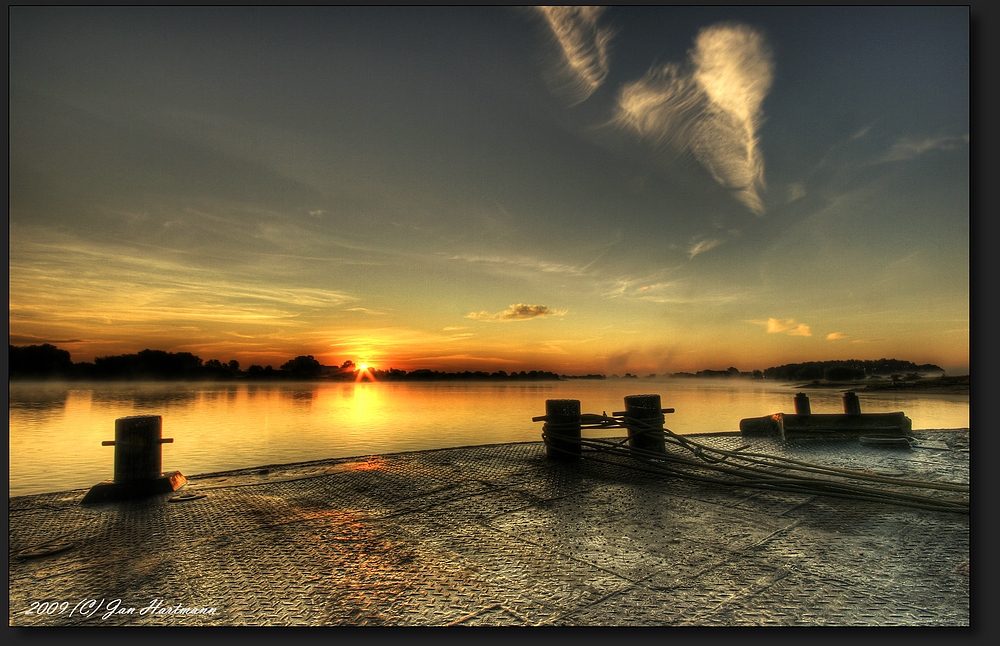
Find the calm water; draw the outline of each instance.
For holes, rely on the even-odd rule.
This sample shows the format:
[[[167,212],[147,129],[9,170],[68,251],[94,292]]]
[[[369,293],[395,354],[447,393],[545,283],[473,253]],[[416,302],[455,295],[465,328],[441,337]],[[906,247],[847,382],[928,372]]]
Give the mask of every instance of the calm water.
[[[540,440],[541,426],[530,418],[544,414],[545,399],[580,399],[584,413],[623,411],[625,394],[660,393],[663,406],[677,409],[667,419],[666,427],[681,434],[738,430],[740,418],[794,411],[795,387],[785,384],[724,380],[610,379],[602,381],[571,381],[524,384],[468,383],[168,384],[164,383],[96,384],[9,384],[10,496],[89,487],[113,476],[113,447],[102,447],[101,441],[114,439],[115,418],[143,414],[163,415],[163,437],[174,438],[174,443],[163,445],[163,470],[192,475],[229,469],[339,457],[507,442]],[[915,428],[969,428],[969,395],[859,394],[863,412],[905,412]],[[835,390],[809,390],[812,413],[842,413],[842,392]]]

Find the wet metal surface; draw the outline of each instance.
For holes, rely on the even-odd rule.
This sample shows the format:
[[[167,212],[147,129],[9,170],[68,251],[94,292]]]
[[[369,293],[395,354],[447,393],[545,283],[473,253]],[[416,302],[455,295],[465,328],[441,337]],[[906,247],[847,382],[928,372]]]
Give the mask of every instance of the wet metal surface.
[[[393,625],[656,625],[747,626],[766,625],[969,626],[969,516],[791,493],[723,487],[635,471],[626,466],[588,462],[569,464],[548,460],[541,442],[495,445],[312,462],[190,477],[184,489],[142,501],[80,505],[86,490],[10,498],[9,622],[18,626],[49,625]],[[697,436],[700,441],[731,450],[751,443],[752,450],[891,475],[969,482],[968,431],[917,431],[918,447],[911,450],[866,446],[850,441],[791,443],[732,435]]]

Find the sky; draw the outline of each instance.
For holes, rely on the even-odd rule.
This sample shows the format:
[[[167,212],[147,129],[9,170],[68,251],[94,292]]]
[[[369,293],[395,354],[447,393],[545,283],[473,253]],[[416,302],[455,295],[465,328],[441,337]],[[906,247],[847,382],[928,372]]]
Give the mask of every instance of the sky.
[[[805,361],[894,358],[967,374],[970,360],[970,18],[968,6],[796,7],[20,7],[9,7],[9,334],[11,345],[54,343],[78,362],[147,348],[276,367],[296,355],[312,355],[328,366],[351,360],[381,369],[548,370],[564,374],[656,374],[734,367],[746,371]]]

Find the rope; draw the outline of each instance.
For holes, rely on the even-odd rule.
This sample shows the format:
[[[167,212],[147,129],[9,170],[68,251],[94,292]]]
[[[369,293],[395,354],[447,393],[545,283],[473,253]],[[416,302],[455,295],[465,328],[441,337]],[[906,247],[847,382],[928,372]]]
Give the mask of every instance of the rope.
[[[554,423],[545,421],[542,431],[543,441],[550,450],[589,460],[656,474],[727,486],[746,487],[877,502],[935,511],[969,514],[968,483],[934,482],[886,476],[860,471],[817,464],[790,458],[746,451],[747,445],[735,450],[725,450],[703,444],[662,427],[664,418],[638,419],[622,415],[610,415],[582,414],[579,423]],[[615,429],[628,428],[629,438],[582,438],[582,431]],[[666,453],[635,446],[625,446],[640,437],[650,437],[664,440]],[[951,492],[964,495],[954,496],[930,495],[924,491]],[[615,461],[608,457],[627,457],[627,462]],[[544,416],[532,421],[543,421]]]

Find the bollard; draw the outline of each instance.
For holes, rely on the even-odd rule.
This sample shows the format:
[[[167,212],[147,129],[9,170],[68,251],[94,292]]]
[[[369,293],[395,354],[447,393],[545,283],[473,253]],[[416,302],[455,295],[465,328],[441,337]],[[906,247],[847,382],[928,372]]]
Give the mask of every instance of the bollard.
[[[861,414],[860,402],[858,396],[852,391],[846,391],[843,396],[843,405],[845,414]]]
[[[645,422],[641,425],[626,423],[629,440],[629,446],[636,449],[646,449],[666,454],[666,449],[663,431],[664,421],[663,413],[673,412],[673,409],[662,409],[660,395],[654,394],[625,396],[625,411],[615,415],[623,414],[627,417]],[[660,430],[654,431],[649,429],[650,424]]]
[[[167,474],[161,473],[162,453],[162,443],[173,443],[173,438],[162,438],[162,417],[157,415],[119,417],[115,422],[115,440],[102,442],[102,446],[115,446],[113,480],[97,484],[89,490],[81,503],[90,503],[146,497],[158,493],[172,492],[185,484],[187,479],[178,471]]]
[[[545,434],[546,456],[553,459],[564,460],[573,460],[581,458],[581,405],[580,400],[565,399],[550,399],[545,401],[546,413],[545,418],[533,418],[537,421],[544,420],[543,433]]]
[[[807,415],[811,414],[811,410],[808,396],[804,393],[800,392],[795,395],[794,401],[795,415]]]
[[[173,438],[162,438],[162,417],[157,415],[119,417],[115,422],[115,440],[101,442],[105,446],[115,446],[114,463],[114,482],[120,484],[139,482],[160,477],[162,458],[161,443],[173,443]]]

